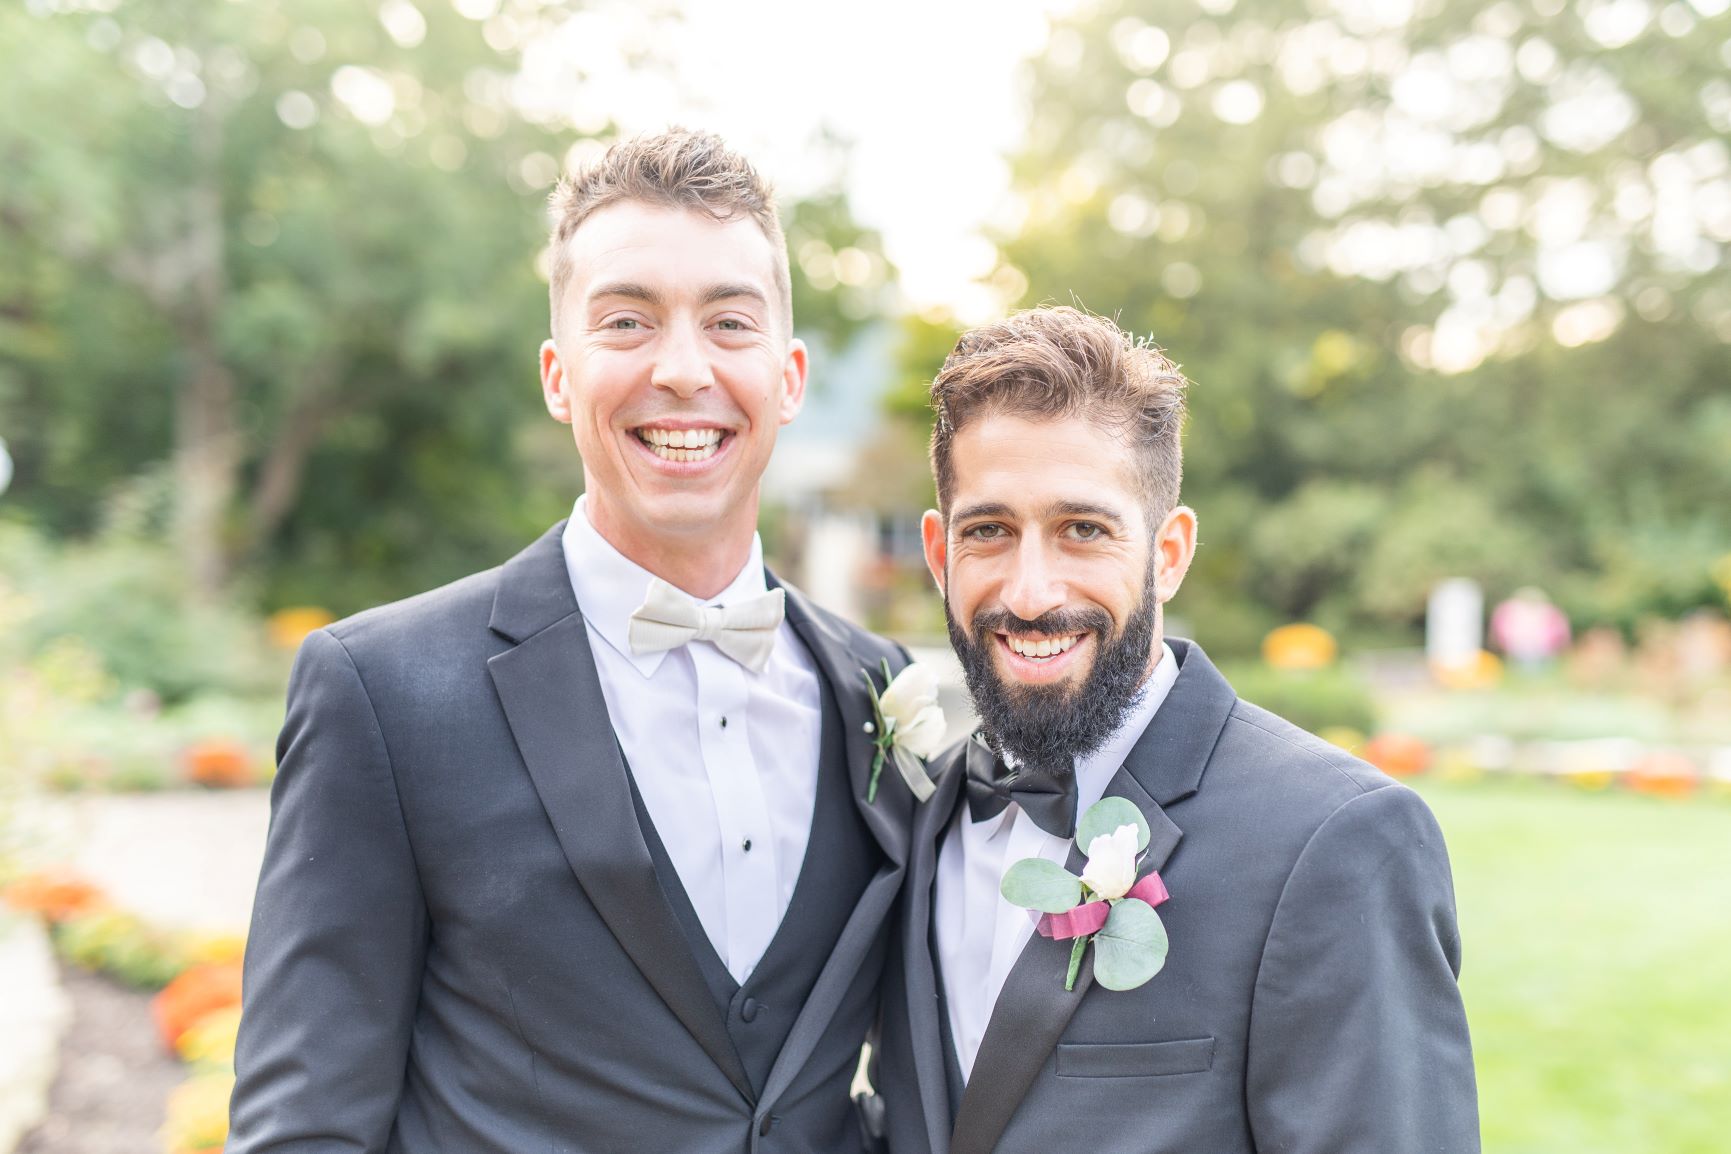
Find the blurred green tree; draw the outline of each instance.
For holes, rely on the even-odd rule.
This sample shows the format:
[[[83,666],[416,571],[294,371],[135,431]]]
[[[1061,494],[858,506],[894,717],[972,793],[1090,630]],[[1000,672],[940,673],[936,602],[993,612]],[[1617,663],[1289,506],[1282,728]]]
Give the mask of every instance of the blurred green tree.
[[[1618,622],[1717,600],[1709,571],[1731,542],[1731,297],[1721,269],[1730,234],[1731,20],[1723,4],[1363,3],[1351,0],[1107,0],[1060,21],[1030,72],[1030,131],[1013,167],[1017,225],[999,238],[1004,261],[1028,281],[1020,303],[1076,302],[1157,337],[1193,376],[1185,496],[1201,513],[1203,547],[1184,597],[1184,614],[1242,647],[1270,620],[1312,617],[1379,636],[1415,626],[1434,578],[1474,575],[1496,595],[1523,583],[1547,584],[1579,619]]]
[[[564,165],[600,147],[570,125],[570,102],[524,90],[520,48],[554,33],[575,5],[535,2],[353,5],[334,0],[187,5],[171,0],[38,0],[0,10],[0,265],[0,423],[18,466],[7,504],[57,535],[91,532],[119,498],[130,510],[155,501],[144,525],[173,539],[196,586],[212,596],[249,575],[267,604],[315,601],[346,611],[496,562],[567,509],[581,473],[568,433],[544,417],[536,382],[536,349],[547,332],[543,199]],[[872,274],[834,294],[793,266],[801,329],[840,346],[851,336],[886,269],[876,236],[855,225],[839,192],[788,207],[789,237],[868,258]],[[609,129],[578,105],[588,135]]]

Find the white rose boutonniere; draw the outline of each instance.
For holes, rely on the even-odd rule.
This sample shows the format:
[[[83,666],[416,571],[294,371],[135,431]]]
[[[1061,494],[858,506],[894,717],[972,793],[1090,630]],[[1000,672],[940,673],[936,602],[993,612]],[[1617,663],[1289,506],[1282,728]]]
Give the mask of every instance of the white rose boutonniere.
[[[940,750],[948,723],[938,702],[938,679],[932,668],[913,661],[892,677],[887,660],[882,663],[884,687],[880,693],[870,671],[862,669],[874,711],[874,721],[865,724],[875,748],[867,795],[867,803],[874,803],[884,762],[891,758],[917,800],[924,802],[936,790],[924,767],[924,760]]]

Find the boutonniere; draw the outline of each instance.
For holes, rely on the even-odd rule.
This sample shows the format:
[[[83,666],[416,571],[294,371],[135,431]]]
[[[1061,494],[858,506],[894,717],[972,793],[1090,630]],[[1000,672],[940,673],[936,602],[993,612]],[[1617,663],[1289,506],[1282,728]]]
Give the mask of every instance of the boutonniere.
[[[871,738],[875,749],[867,792],[867,804],[875,802],[881,772],[886,760],[892,760],[918,801],[924,802],[936,790],[924,767],[924,760],[940,750],[947,728],[943,711],[937,703],[938,681],[936,673],[928,666],[913,661],[892,677],[887,659],[882,664],[884,687],[880,693],[870,671],[862,668],[873,709],[874,720],[865,724],[865,731]]]
[[[1075,843],[1085,848],[1086,865],[1079,878],[1048,859],[1036,857],[1019,860],[1007,870],[1000,885],[1003,897],[1015,905],[1041,913],[1036,930],[1047,938],[1074,941],[1065,982],[1066,991],[1072,991],[1088,942],[1095,944],[1094,976],[1101,986],[1113,990],[1129,990],[1144,984],[1162,969],[1168,952],[1168,936],[1155,908],[1170,896],[1156,870],[1138,879],[1139,864],[1152,835],[1138,807],[1125,798],[1107,797],[1088,809],[1078,824]]]

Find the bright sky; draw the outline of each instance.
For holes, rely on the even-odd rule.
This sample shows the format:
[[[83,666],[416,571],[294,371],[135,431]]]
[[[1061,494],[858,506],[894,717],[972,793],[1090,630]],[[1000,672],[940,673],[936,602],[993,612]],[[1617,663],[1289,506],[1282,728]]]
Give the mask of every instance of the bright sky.
[[[797,0],[685,0],[676,19],[645,12],[641,4],[600,5],[577,16],[559,35],[526,47],[524,74],[545,90],[569,87],[574,68],[581,77],[573,99],[599,129],[609,116],[626,132],[658,129],[672,122],[715,129],[768,171],[785,194],[796,195],[828,181],[833,157],[817,143],[826,128],[853,144],[847,183],[856,216],[883,234],[888,257],[900,268],[903,290],[914,306],[948,305],[972,321],[999,305],[974,278],[990,270],[995,253],[980,233],[1008,187],[1004,155],[1015,148],[1024,125],[1019,65],[1043,45],[1050,15],[1073,8],[1076,0],[878,0],[867,9]],[[656,56],[677,62],[674,74],[631,64],[630,49],[652,45]]]

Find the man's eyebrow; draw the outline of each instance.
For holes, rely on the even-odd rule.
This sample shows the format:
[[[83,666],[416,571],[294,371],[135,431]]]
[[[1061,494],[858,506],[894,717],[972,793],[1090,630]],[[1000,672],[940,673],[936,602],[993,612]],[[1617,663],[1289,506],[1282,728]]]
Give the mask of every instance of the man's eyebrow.
[[[1117,510],[1109,506],[1089,502],[1071,501],[1057,501],[1048,506],[1046,512],[1048,517],[1068,516],[1073,517],[1085,517],[1120,524],[1125,520]]]
[[[1007,504],[999,502],[978,502],[973,504],[959,507],[952,512],[951,520],[970,520],[978,518],[1008,518],[1013,516],[1014,510]]]
[[[1064,500],[1049,503],[1041,512],[1045,519],[1064,517],[1082,517],[1109,522],[1115,525],[1123,524],[1124,519],[1121,513],[1112,507],[1092,502]],[[952,520],[970,520],[980,518],[1014,519],[1017,515],[1016,509],[1005,502],[977,502],[959,507],[951,514]]]
[[[654,289],[638,282],[621,281],[608,282],[592,287],[587,295],[591,301],[607,297],[622,297],[639,301],[652,305],[662,304],[662,296]]]
[[[765,306],[768,306],[768,298],[760,288],[752,284],[741,282],[731,282],[713,285],[704,291],[700,303],[706,306],[728,300],[743,298],[751,300]]]

